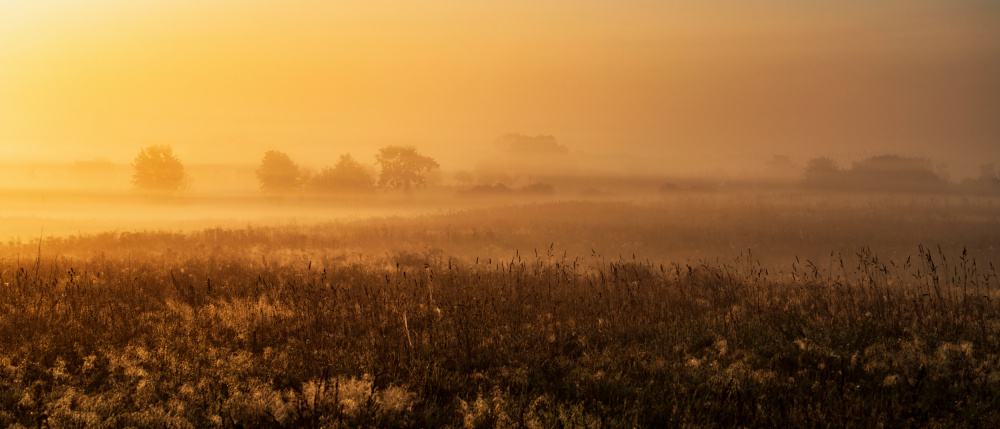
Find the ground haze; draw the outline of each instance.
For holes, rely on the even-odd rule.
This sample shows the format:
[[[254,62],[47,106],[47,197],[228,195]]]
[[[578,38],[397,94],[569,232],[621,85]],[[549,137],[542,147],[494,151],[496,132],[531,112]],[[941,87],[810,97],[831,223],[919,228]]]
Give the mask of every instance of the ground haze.
[[[985,0],[892,0],[875,4],[621,0],[366,2],[175,1],[171,2],[10,0],[0,2],[0,427],[399,427],[1000,427],[1000,172],[1000,8]]]

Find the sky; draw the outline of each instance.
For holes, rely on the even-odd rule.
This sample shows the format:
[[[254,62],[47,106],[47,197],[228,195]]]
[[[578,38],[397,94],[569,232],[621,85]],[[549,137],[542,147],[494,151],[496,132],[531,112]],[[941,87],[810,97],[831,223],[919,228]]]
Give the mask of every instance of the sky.
[[[120,0],[5,0],[0,3],[0,162],[31,162],[105,158],[126,164],[143,146],[169,143],[186,163],[256,163],[268,149],[282,150],[309,167],[333,164],[344,151],[364,160],[389,143],[414,145],[440,161],[443,169],[461,169],[494,155],[496,139],[504,134],[553,135],[574,153],[628,171],[662,174],[723,173],[751,168],[778,154],[799,163],[824,154],[844,163],[886,153],[933,158],[958,178],[975,173],[982,162],[1000,163],[1000,2],[984,0],[789,1],[553,0],[406,1]]]

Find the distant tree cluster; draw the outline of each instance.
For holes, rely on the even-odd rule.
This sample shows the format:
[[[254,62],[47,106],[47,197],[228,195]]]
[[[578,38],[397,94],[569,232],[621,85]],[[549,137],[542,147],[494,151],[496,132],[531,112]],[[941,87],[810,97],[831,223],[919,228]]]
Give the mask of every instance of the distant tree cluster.
[[[413,146],[388,146],[380,149],[375,156],[376,164],[381,168],[376,175],[374,167],[369,168],[356,160],[349,154],[342,154],[335,166],[322,168],[317,174],[311,175],[292,160],[286,153],[275,150],[266,151],[255,172],[259,187],[264,192],[270,194],[284,194],[301,191],[321,193],[367,193],[377,189],[409,191],[413,189],[426,187],[429,175],[440,167],[434,159],[421,154]],[[187,181],[184,166],[169,146],[150,146],[140,150],[132,165],[133,169],[132,183],[137,190],[153,192],[168,192],[181,190]]]
[[[553,135],[538,135],[534,136],[515,133],[501,135],[495,142],[494,146],[496,150],[495,156],[481,162],[476,167],[476,174],[479,178],[478,184],[504,183],[511,184],[514,177],[531,177],[538,178],[547,176],[571,174],[577,171],[578,167],[568,147],[559,143]]]
[[[363,164],[348,153],[342,154],[332,166],[326,166],[314,173],[300,166],[286,153],[275,150],[266,151],[254,172],[260,189],[265,194],[280,195],[300,192],[335,195],[363,194],[378,191],[411,192],[439,179],[439,164],[432,158],[422,154],[413,146],[386,146],[376,151],[373,164]],[[958,184],[949,183],[945,174],[928,159],[895,155],[880,155],[861,160],[844,169],[828,156],[810,159],[803,172],[802,184],[808,188],[835,190],[934,193],[954,191],[995,195],[1000,194],[1000,177],[994,164],[981,165],[979,177],[967,179]],[[458,171],[453,180],[464,188],[460,193],[469,196],[531,195],[541,196],[554,194],[553,186],[538,180],[554,177],[551,170],[546,173],[512,175],[515,170],[508,166],[496,169],[478,167],[476,172]],[[185,168],[170,146],[152,145],[141,149],[131,164],[133,170],[131,181],[135,189],[150,194],[170,194],[186,188],[188,178]],[[552,166],[540,161],[563,156],[569,151],[550,136],[532,137],[510,133],[498,139],[497,145],[509,154],[516,153],[540,162],[539,171]],[[78,161],[74,167],[79,176],[114,173],[114,165],[108,160]],[[790,174],[798,168],[787,156],[776,156],[767,166],[774,177]],[[680,190],[707,190],[699,182],[687,182],[681,186],[668,182],[660,188],[660,193],[671,193]],[[524,183],[527,178],[533,183],[516,188],[517,182]]]
[[[349,153],[342,154],[334,164],[312,171],[296,163],[287,153],[277,150],[266,151],[254,171],[258,187],[264,194],[281,195],[302,192],[314,194],[363,194],[379,190],[386,191],[408,192],[426,187],[431,183],[441,179],[439,172],[440,166],[434,158],[422,154],[413,146],[390,145],[380,148],[374,156],[374,163],[368,164],[360,162]],[[515,177],[544,177],[572,170],[568,156],[569,150],[550,135],[529,136],[520,134],[508,134],[500,137],[495,144],[499,151],[498,164],[489,166],[477,165],[475,173],[463,170],[456,174],[455,181],[464,186],[503,184],[514,187]],[[152,193],[166,193],[179,191],[186,186],[188,179],[184,166],[169,146],[150,146],[142,148],[132,164],[133,171],[132,182],[136,190]],[[509,190],[520,194],[545,195],[553,193],[551,185],[537,183]],[[505,194],[505,190],[498,188],[488,189],[481,187],[471,192],[479,194]],[[80,163],[80,169],[94,169],[88,164]]]
[[[462,191],[461,190],[460,195],[479,197],[492,197],[522,195],[529,196],[549,196],[555,194],[555,189],[551,184],[545,183],[534,183],[517,188],[513,188],[501,183],[497,183],[492,185],[478,185]]]
[[[375,180],[371,172],[349,154],[343,154],[333,168],[326,167],[310,180],[310,188],[318,192],[337,193],[366,193],[375,190]]]
[[[335,165],[325,167],[317,174],[310,176],[290,159],[289,155],[276,151],[266,152],[257,171],[257,177],[261,190],[271,193],[287,193],[292,191],[301,190],[318,193],[343,194],[369,193],[377,189],[408,191],[426,186],[428,175],[439,167],[438,163],[429,157],[422,155],[412,146],[388,146],[380,149],[375,156],[376,163],[380,168],[377,175],[370,169],[356,160],[349,154],[342,154]]]
[[[889,155],[880,155],[854,163],[850,169],[842,169],[831,159],[827,157],[815,158],[809,161],[805,170],[803,180],[805,185],[815,188],[870,191],[940,192],[947,189],[949,183],[935,171],[932,163],[929,159]]]
[[[839,167],[835,161],[828,157],[822,157],[809,160],[804,173],[804,182],[809,186],[821,188],[831,188],[843,186],[845,178],[845,172]]]
[[[257,177],[262,190],[271,193],[285,193],[299,189],[320,193],[366,193],[379,189],[408,191],[426,186],[428,175],[440,166],[432,158],[419,154],[413,146],[388,146],[380,149],[375,156],[376,163],[380,168],[377,180],[375,174],[348,154],[343,154],[333,167],[326,166],[317,174],[310,177],[285,154],[277,151],[267,151],[257,171]]]

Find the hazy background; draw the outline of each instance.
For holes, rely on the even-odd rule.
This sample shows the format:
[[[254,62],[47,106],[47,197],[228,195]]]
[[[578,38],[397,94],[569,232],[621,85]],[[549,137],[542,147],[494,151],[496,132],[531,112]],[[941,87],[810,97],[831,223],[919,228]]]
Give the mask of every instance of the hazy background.
[[[982,0],[849,2],[584,0],[539,2],[519,1],[349,2],[230,0],[201,1],[67,0],[7,0],[0,3],[0,158],[4,163],[61,162],[102,158],[126,165],[143,145],[170,144],[185,163],[257,163],[265,149],[280,149],[313,169],[333,162],[344,151],[367,163],[379,146],[411,143],[439,161],[444,171],[466,169],[494,155],[496,139],[503,134],[552,135],[588,168],[655,174],[726,174],[758,166],[778,153],[801,165],[811,157],[827,154],[843,164],[884,153],[926,157],[947,165],[953,179],[976,175],[979,163],[1000,162],[1000,3]]]

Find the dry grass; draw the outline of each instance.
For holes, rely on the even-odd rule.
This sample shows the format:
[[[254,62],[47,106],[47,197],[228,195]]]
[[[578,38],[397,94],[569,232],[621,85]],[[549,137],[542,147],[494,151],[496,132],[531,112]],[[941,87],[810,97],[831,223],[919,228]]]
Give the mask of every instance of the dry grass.
[[[7,426],[98,427],[396,427],[919,426],[980,427],[1000,424],[1000,288],[993,265],[980,263],[968,254],[920,247],[910,259],[886,261],[865,247],[843,259],[792,262],[779,273],[746,252],[724,262],[672,264],[561,251],[554,243],[529,254],[512,252],[502,259],[459,254],[427,244],[449,242],[437,233],[451,229],[461,243],[496,243],[504,224],[471,232],[456,214],[452,224],[419,230],[412,226],[428,219],[366,221],[352,225],[203,231],[195,234],[135,233],[47,240],[39,257],[37,243],[9,244],[0,266],[0,424]],[[350,244],[361,237],[411,240],[396,251],[367,252],[384,244]]]

